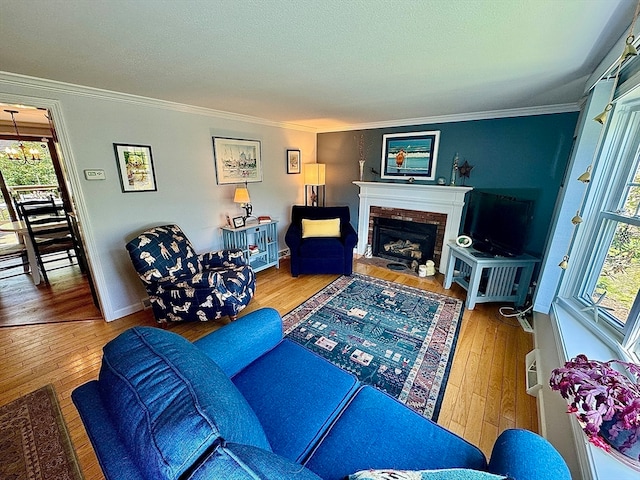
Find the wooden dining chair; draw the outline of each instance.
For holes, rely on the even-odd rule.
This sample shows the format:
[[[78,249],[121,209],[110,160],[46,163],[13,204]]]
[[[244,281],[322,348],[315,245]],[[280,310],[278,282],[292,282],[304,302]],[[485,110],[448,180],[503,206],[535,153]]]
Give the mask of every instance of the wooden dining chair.
[[[12,243],[4,243],[0,244],[0,274],[1,274],[0,278],[7,278],[22,274],[29,272],[29,264],[26,247],[24,243],[19,241]],[[5,271],[14,270],[21,267],[22,272],[12,272],[8,275],[3,274]]]
[[[50,200],[31,200],[17,203],[19,214],[26,225],[36,256],[43,280],[48,284],[48,279],[45,264],[61,259],[59,253],[65,252],[70,264],[56,267],[49,270],[75,265],[81,265],[77,244],[77,240],[74,235],[74,230],[68,217],[62,208]]]

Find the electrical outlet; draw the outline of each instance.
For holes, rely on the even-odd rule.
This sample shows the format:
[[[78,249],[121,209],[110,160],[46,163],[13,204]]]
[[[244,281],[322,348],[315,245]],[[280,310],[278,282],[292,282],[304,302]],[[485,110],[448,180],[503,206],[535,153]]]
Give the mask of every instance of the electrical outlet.
[[[141,302],[144,310],[151,308],[151,302],[149,298],[147,297],[145,298],[143,298]]]

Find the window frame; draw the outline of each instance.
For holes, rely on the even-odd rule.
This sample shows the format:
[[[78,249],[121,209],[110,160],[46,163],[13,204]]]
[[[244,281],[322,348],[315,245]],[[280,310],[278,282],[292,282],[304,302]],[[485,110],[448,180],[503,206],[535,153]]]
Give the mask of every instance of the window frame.
[[[583,221],[578,227],[570,252],[570,266],[564,273],[558,293],[558,299],[574,313],[588,328],[627,358],[636,361],[640,360],[640,293],[636,298],[624,325],[604,310],[598,312],[598,322],[594,321],[594,312],[583,310],[591,305],[591,293],[597,281],[618,223],[622,222],[640,226],[640,218],[630,218],[616,213],[626,201],[626,190],[639,161],[638,156],[640,149],[640,88],[627,94],[628,99],[620,99],[610,113],[611,117],[604,133],[597,161],[592,171],[592,179],[585,192],[584,207],[581,214]]]

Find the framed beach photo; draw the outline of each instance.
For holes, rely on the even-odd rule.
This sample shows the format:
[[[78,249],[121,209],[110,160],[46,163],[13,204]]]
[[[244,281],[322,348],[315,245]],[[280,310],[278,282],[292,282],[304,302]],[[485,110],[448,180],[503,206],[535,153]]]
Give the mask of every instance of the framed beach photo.
[[[300,150],[288,149],[286,157],[287,165],[287,174],[301,174],[301,163]]]
[[[133,192],[157,191],[156,182],[151,151],[151,147],[146,145],[137,145],[113,143],[114,147],[122,189],[122,193]]]
[[[434,180],[439,142],[440,131],[424,131],[393,134],[383,134],[381,168],[381,179],[397,179]]]
[[[262,177],[261,144],[259,140],[249,140],[217,137],[213,137],[214,156],[217,184],[224,184],[262,182]]]

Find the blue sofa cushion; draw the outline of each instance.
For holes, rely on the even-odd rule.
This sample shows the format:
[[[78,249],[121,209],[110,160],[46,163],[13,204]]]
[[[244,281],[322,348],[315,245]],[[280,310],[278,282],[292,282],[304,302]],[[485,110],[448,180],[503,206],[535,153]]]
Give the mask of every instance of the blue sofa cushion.
[[[326,480],[339,480],[361,470],[387,468],[409,470],[455,468],[466,468],[486,471],[486,459],[479,449],[449,431],[409,409],[388,395],[370,386],[365,386],[357,394],[331,427],[305,464],[311,470]]]
[[[289,340],[283,340],[277,347],[262,356],[232,378],[238,388],[256,413],[264,429],[274,452],[298,463],[307,455],[312,446],[328,427],[358,387],[358,381],[353,375],[339,368],[296,343]]]
[[[273,453],[246,445],[228,443],[218,447],[200,464],[193,468],[189,475],[185,476],[184,480],[211,480],[215,479],[236,480],[278,479],[286,480],[323,480],[316,475],[300,465],[283,458]]]
[[[123,441],[142,471],[149,478],[175,479],[220,438],[269,450],[270,446],[255,414],[229,379],[215,363],[195,346],[179,335],[153,327],[137,327],[125,331],[105,346],[99,383],[103,401]]]
[[[303,240],[300,245],[299,252],[301,256],[308,257],[319,258],[326,257],[335,257],[340,258],[344,257],[344,246],[340,239],[334,238],[309,238]]]

